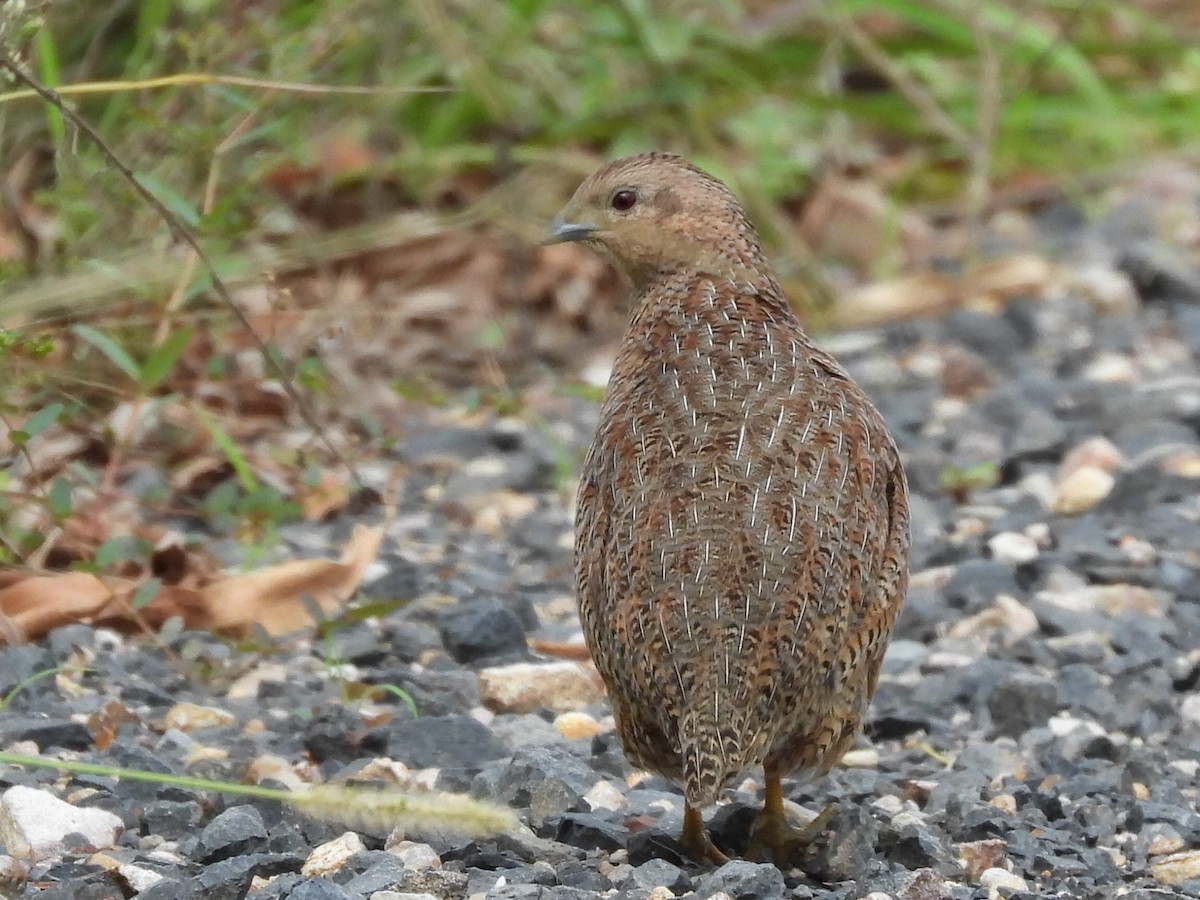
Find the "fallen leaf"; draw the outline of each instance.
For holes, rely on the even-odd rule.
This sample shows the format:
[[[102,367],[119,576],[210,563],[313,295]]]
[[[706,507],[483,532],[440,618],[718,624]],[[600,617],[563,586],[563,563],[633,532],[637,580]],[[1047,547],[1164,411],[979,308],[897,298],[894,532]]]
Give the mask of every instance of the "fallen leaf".
[[[933,245],[933,229],[921,216],[911,210],[898,208],[874,181],[849,177],[832,170],[821,179],[807,203],[799,221],[800,232],[808,245],[821,252],[865,266],[877,265],[885,256],[904,264],[928,258]]]
[[[306,560],[290,561],[263,569],[233,576],[210,584],[201,590],[207,610],[212,619],[211,628],[222,633],[244,634],[256,623],[274,636],[313,624],[304,598],[311,598],[326,615],[338,609],[354,594],[367,566],[375,559],[383,534],[381,529],[357,525],[340,560]]]
[[[926,272],[862,286],[846,294],[831,312],[832,324],[841,327],[866,327],[903,319],[940,315],[950,311],[961,301],[958,279],[940,273]]]
[[[591,659],[590,653],[586,645],[581,642],[567,642],[532,639],[528,642],[530,649],[538,653],[563,659],[582,661],[586,661]]]
[[[4,626],[0,631],[0,644],[38,639],[54,628],[80,621],[126,631],[160,628],[167,620],[178,616],[188,629],[204,629],[241,637],[259,625],[273,635],[293,631],[313,624],[306,601],[310,597],[326,615],[337,610],[354,594],[367,566],[375,558],[383,532],[360,524],[355,530],[340,560],[312,560],[292,561],[251,572],[226,577],[198,588],[164,584],[141,610],[134,610],[132,600],[142,581],[124,578],[101,578],[91,573],[73,572],[49,574],[30,573],[13,581],[7,572],[0,572],[0,609]]]
[[[345,484],[332,473],[324,472],[316,485],[302,485],[297,489],[295,497],[299,503],[306,519],[314,521],[322,521],[345,508],[349,499],[349,492]]]

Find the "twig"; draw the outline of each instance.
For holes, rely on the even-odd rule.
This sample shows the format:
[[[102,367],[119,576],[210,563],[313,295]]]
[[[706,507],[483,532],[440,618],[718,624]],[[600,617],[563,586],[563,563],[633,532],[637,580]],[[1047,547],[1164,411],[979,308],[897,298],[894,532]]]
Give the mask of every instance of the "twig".
[[[339,86],[262,79],[250,77],[204,73],[181,73],[174,75],[138,80],[101,81],[59,86],[55,91],[60,97],[123,92],[183,86],[227,85],[315,95],[353,95],[370,96],[412,93],[442,93],[454,90],[446,87],[385,87]],[[21,78],[31,89],[0,93],[0,104],[39,97],[48,99],[45,94],[25,78]],[[6,57],[5,64],[12,72],[11,60]]]
[[[91,140],[107,161],[122,174],[135,190],[158,214],[166,222],[174,237],[188,245],[198,258],[210,280],[215,293],[230,309],[251,338],[264,360],[269,371],[279,378],[282,387],[306,423],[319,437],[334,459],[344,467],[358,487],[365,486],[355,466],[347,460],[318,423],[304,399],[251,323],[247,315],[233,299],[193,231],[144,186],[131,169],[122,162],[95,129],[71,107],[67,106],[59,95],[33,78],[6,53],[0,52],[0,65],[53,106],[76,128]]]
[[[982,12],[976,10],[971,19],[971,26],[976,38],[979,55],[979,81],[977,93],[976,132],[972,145],[969,176],[967,186],[967,217],[974,244],[978,246],[985,211],[989,202],[993,151],[1003,104],[1001,84],[1000,60],[991,32]]]
[[[956,145],[965,156],[970,156],[974,144],[971,135],[942,108],[935,97],[918,81],[912,77],[889,56],[887,52],[848,15],[841,15],[839,19],[841,31],[858,52],[891,83],[896,89],[924,118],[929,126]]]
[[[235,141],[244,134],[260,111],[260,107],[249,112],[218,145],[214,151],[206,182],[201,210],[204,215],[210,213],[216,198],[216,191],[222,158]],[[153,339],[154,346],[159,346],[166,338],[170,332],[170,326],[174,316],[185,299],[187,286],[190,282],[200,259],[193,249],[188,254],[172,292],[167,301]],[[268,98],[276,92],[270,91]]]
[[[45,553],[54,545],[61,534],[61,528],[46,528],[42,543],[28,558],[4,537],[3,545],[17,558],[34,568],[36,559],[44,558]],[[49,508],[49,496],[37,465],[29,450],[26,442],[21,442],[17,450],[24,458],[30,470],[30,479],[33,490],[37,492],[43,511]],[[0,409],[0,422],[9,433],[15,429],[4,412]],[[14,492],[5,491],[2,495],[10,495]]]

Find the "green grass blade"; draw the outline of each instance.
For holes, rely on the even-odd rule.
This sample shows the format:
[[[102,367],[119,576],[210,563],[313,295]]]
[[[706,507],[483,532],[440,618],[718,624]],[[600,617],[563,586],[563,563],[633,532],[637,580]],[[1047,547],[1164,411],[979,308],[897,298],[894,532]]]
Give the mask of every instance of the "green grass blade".
[[[130,356],[126,350],[110,337],[85,324],[75,324],[71,329],[74,334],[91,345],[105,356],[109,361],[135,381],[141,381],[142,376],[141,369],[135,360]]]
[[[194,329],[189,326],[171,332],[163,343],[152,351],[142,364],[140,380],[144,389],[153,392],[174,368],[192,336]]]

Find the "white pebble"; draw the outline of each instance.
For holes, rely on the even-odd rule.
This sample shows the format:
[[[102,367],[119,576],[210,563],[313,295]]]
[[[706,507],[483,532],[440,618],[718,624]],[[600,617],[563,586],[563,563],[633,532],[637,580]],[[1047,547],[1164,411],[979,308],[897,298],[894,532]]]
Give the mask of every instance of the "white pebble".
[[[1052,507],[1053,511],[1061,515],[1072,515],[1091,509],[1108,495],[1115,484],[1115,476],[1095,466],[1085,465],[1073,471],[1058,484]]]
[[[996,900],[1003,896],[1000,891],[1028,891],[1027,882],[1021,877],[1000,868],[990,868],[981,873],[979,881],[980,885],[987,889],[989,900]]]
[[[996,560],[1013,565],[1024,564],[1036,559],[1040,552],[1036,541],[1028,535],[1014,532],[1002,532],[989,539],[987,546]]]
[[[359,835],[353,832],[345,832],[341,836],[314,848],[302,866],[301,873],[308,877],[324,876],[337,872],[355,854],[364,852],[366,848]]]
[[[584,796],[584,800],[588,803],[591,810],[607,810],[614,811],[623,808],[626,804],[625,793],[611,782],[606,780],[600,780]]]
[[[402,861],[405,869],[414,870],[424,870],[441,867],[441,860],[439,854],[428,844],[405,840],[401,840],[395,844],[386,846],[387,851]]]
[[[1200,724],[1200,693],[1191,693],[1183,699],[1180,705],[1180,715],[1183,720],[1195,724]]]
[[[1191,850],[1165,857],[1150,865],[1150,873],[1160,884],[1180,884],[1200,877],[1200,850]]]
[[[0,842],[13,856],[41,859],[63,853],[63,840],[72,833],[79,833],[92,848],[101,849],[113,847],[123,831],[123,821],[115,815],[99,808],[78,808],[61,800],[50,792],[18,785],[8,789],[0,802]]]

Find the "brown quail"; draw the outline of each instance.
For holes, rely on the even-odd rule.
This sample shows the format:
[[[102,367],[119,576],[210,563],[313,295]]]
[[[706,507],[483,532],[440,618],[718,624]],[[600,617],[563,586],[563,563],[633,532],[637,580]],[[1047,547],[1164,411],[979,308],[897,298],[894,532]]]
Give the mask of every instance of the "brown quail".
[[[579,241],[606,254],[633,281],[633,314],[621,344],[578,490],[575,555],[576,581],[583,631],[596,666],[608,688],[619,737],[631,763],[681,783],[686,798],[682,843],[697,860],[723,862],[699,814],[732,778],[753,764],[765,766],[765,807],[752,832],[751,855],[770,857],[783,866],[805,838],[786,821],[780,778],[788,773],[823,774],[851,747],[863,719],[906,587],[909,540],[906,483],[898,453],[879,413],[838,362],[809,339],[784,296],[740,203],[723,183],[677,156],[656,152],[620,159],[586,179],[551,227],[547,241]]]

